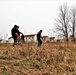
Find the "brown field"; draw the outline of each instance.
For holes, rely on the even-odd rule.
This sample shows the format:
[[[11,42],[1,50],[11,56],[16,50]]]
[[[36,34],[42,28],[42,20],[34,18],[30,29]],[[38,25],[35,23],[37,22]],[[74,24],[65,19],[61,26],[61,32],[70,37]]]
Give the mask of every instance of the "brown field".
[[[37,44],[35,43],[25,43],[27,44],[23,44],[22,46],[17,45],[19,46],[12,47],[12,45],[10,44],[0,44],[0,75],[76,75],[76,43],[43,43],[42,47],[37,47]]]

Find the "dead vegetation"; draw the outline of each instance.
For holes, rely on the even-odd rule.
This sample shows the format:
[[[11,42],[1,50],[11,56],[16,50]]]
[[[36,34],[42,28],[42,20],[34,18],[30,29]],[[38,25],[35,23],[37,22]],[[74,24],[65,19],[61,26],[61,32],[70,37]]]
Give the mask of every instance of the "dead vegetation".
[[[1,44],[0,47],[0,75],[76,75],[76,44],[74,43],[43,43],[42,47],[37,47],[37,44],[35,43],[28,43],[24,44],[22,46],[18,46],[12,47],[12,45],[10,44]]]

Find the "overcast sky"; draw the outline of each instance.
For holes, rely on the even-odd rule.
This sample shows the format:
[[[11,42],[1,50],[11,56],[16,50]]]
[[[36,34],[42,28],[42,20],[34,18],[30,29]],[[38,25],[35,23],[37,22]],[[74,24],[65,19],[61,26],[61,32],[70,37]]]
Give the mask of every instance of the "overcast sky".
[[[11,28],[16,24],[20,26],[20,31],[24,33],[25,34],[36,34],[41,28],[43,31],[43,35],[53,35],[52,31],[49,31],[54,29],[54,20],[58,15],[59,10],[59,6],[64,4],[65,3],[69,6],[71,6],[76,5],[76,0],[0,0],[0,37],[4,38],[8,35],[9,38],[11,35]]]

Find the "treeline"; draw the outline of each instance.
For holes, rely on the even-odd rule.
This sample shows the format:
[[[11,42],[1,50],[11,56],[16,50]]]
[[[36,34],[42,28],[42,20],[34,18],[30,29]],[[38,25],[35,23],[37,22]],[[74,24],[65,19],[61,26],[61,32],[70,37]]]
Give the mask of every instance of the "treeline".
[[[76,7],[75,6],[71,6],[71,7],[66,4],[62,4],[64,5],[60,5],[59,10],[58,16],[59,17],[55,18],[55,28],[56,26],[55,30],[59,37],[61,37],[65,38],[66,41],[68,41],[70,36],[71,38],[72,36],[73,41],[75,41],[76,39],[75,40],[76,36]]]

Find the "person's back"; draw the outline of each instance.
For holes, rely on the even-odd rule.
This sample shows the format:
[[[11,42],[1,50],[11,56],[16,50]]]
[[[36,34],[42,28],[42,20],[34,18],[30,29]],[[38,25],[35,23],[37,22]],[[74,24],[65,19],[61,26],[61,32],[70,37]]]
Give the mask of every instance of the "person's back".
[[[17,35],[15,34],[17,31],[15,27],[13,27],[11,31],[12,37],[13,38],[17,37]]]
[[[37,36],[38,46],[41,46],[42,42],[41,37],[42,30],[40,30],[37,34]]]
[[[41,32],[40,30],[37,34],[37,39],[40,39],[41,35],[42,30]]]

